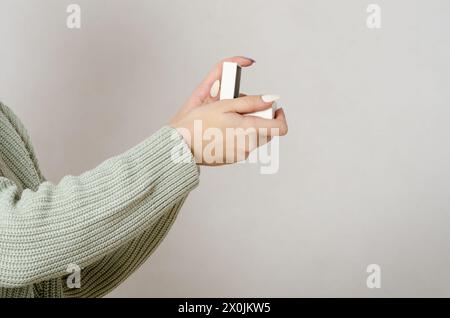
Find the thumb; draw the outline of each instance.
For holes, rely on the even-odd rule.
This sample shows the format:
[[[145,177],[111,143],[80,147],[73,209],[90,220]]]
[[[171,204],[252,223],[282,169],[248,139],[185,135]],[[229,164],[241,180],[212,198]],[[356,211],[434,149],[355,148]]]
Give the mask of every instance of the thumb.
[[[256,96],[246,96],[234,99],[220,101],[223,105],[223,110],[227,112],[234,112],[243,114],[255,112],[264,110],[271,107],[273,103],[281,97],[277,95],[258,95]]]

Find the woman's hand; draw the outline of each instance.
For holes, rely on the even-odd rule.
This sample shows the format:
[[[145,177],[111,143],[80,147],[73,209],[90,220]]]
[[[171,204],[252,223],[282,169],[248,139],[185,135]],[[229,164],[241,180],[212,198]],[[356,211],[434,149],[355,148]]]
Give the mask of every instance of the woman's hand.
[[[252,66],[256,62],[252,59],[244,57],[237,56],[235,57],[227,58],[219,62],[214,67],[201,83],[194,91],[184,105],[177,114],[174,119],[177,117],[182,116],[191,110],[202,105],[214,102],[219,100],[220,81],[222,74],[222,66],[224,62],[232,62],[236,63],[242,67],[248,67]]]
[[[170,125],[179,131],[191,149],[197,163],[205,165],[218,165],[229,164],[245,160],[253,150],[269,141],[272,136],[282,136],[287,134],[288,128],[283,108],[278,109],[275,114],[275,118],[271,120],[245,115],[246,114],[268,109],[279,96],[274,95],[254,96],[245,96],[235,99],[218,101],[218,89],[214,87],[221,76],[222,68],[222,61],[207,77],[204,81],[194,92],[185,105],[171,121]],[[240,57],[236,57],[224,60],[235,62],[244,67],[252,65],[252,60]]]

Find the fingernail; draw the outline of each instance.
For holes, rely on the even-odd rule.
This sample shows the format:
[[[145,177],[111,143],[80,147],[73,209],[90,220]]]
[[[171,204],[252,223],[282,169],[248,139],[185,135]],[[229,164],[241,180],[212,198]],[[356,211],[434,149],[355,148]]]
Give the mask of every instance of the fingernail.
[[[210,90],[210,96],[214,98],[218,96],[220,88],[220,80],[216,80],[213,84]]]
[[[262,95],[261,98],[263,101],[263,102],[268,103],[273,102],[280,99],[280,96],[278,95]]]
[[[241,56],[241,57],[249,60],[253,62],[251,63],[257,63],[255,62],[257,61],[252,58],[244,56]]]

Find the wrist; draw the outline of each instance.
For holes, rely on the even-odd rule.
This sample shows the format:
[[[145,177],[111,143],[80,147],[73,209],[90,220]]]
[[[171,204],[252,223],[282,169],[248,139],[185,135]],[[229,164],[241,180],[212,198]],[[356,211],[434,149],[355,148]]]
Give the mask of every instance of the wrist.
[[[172,128],[181,136],[181,138],[186,145],[187,147],[190,151],[196,163],[198,163],[198,159],[195,155],[195,153],[193,149],[193,144],[191,131],[187,128],[183,127],[176,123],[172,122],[168,125]]]

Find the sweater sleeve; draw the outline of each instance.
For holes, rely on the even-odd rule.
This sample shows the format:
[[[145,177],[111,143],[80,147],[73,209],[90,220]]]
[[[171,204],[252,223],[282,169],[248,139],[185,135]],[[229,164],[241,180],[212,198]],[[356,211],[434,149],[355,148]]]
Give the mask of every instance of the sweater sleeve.
[[[198,183],[199,171],[190,151],[179,134],[169,126],[163,128],[143,142],[121,155],[109,159],[96,168],[79,176],[66,176],[56,185],[49,182],[43,182],[36,191],[26,189],[20,193],[15,183],[0,176],[0,287],[20,287],[40,282],[49,279],[64,276],[69,265],[76,264],[82,268],[88,267],[150,229],[179,203]]]
[[[151,255],[163,240],[170,229],[178,214],[187,196],[177,203],[153,225],[142,234],[135,238],[131,241],[105,257],[81,271],[81,284],[80,288],[69,288],[65,281],[62,282],[64,297],[77,298],[83,297],[84,298],[102,297],[106,295],[122,283],[142,265]]]

